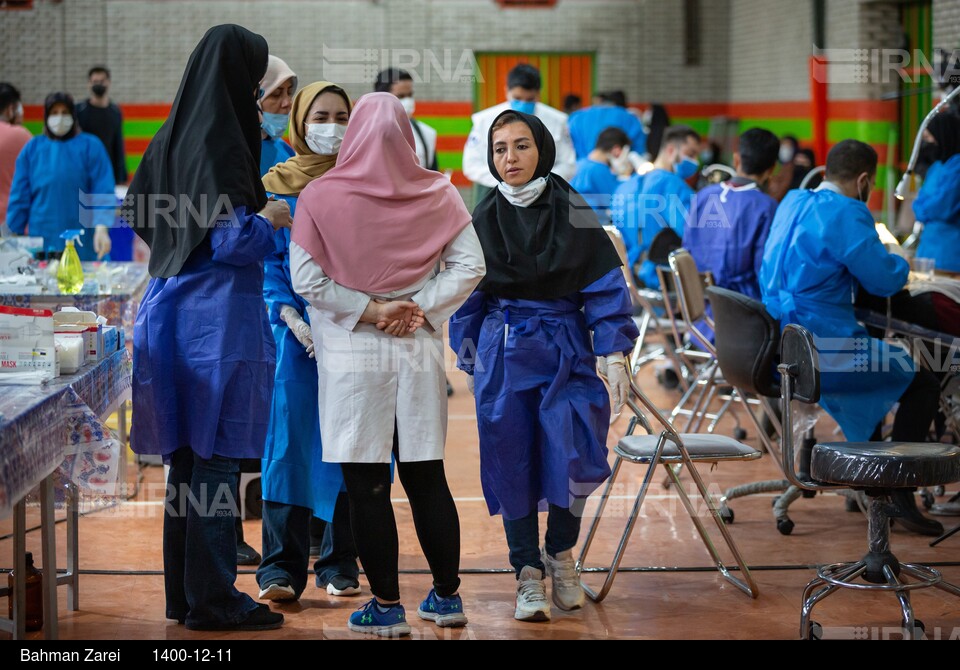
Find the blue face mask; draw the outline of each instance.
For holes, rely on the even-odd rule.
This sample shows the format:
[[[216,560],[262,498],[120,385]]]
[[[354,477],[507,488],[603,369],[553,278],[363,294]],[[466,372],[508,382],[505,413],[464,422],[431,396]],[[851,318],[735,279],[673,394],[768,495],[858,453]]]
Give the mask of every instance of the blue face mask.
[[[522,101],[514,99],[510,101],[510,108],[514,111],[531,115],[534,115],[536,108],[536,101]]]
[[[696,174],[700,167],[698,162],[688,157],[684,156],[676,166],[675,168],[675,172],[682,180],[686,181]]]
[[[281,138],[287,130],[289,119],[289,114],[277,114],[262,112],[263,117],[262,128],[267,135],[273,139]]]

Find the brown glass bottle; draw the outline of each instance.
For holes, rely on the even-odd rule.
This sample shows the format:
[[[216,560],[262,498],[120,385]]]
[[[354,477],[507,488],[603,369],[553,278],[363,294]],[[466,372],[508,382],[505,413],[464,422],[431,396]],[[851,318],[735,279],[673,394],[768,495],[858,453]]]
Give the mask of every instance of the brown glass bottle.
[[[26,631],[37,631],[43,629],[42,573],[35,567],[32,553],[26,552],[26,564],[25,615]],[[8,575],[8,585],[10,590],[9,605],[9,618],[13,619],[13,597],[15,582],[15,574],[12,570]]]

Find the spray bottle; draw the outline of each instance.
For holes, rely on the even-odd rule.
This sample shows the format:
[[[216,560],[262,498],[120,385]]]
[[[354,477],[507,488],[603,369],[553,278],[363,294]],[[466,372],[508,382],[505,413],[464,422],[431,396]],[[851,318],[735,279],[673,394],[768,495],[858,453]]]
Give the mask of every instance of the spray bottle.
[[[82,245],[81,238],[84,230],[67,230],[59,236],[65,241],[65,247],[61,257],[57,274],[58,287],[61,294],[68,295],[74,295],[80,292],[84,284],[84,276],[81,262],[74,244]]]

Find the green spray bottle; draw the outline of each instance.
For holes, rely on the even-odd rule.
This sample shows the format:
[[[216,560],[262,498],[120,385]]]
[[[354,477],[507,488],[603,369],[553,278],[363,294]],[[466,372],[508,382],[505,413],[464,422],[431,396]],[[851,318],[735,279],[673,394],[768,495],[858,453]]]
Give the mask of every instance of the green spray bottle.
[[[80,240],[83,234],[83,230],[67,230],[59,236],[65,241],[65,247],[61,257],[57,273],[57,282],[60,293],[66,295],[74,295],[80,293],[84,284],[84,278],[82,266],[75,244],[83,245]]]

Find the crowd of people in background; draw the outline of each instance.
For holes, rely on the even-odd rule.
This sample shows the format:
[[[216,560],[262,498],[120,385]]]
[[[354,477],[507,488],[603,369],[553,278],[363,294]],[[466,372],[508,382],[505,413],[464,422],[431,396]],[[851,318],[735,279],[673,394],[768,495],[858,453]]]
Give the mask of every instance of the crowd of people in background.
[[[578,95],[567,95],[560,112],[541,101],[541,73],[526,63],[508,73],[504,103],[475,113],[463,155],[462,173],[475,185],[473,214],[440,166],[436,130],[416,118],[415,78],[400,68],[384,69],[359,100],[332,81],[303,82],[260,36],[235,25],[208,30],[188,61],[171,114],[150,143],[129,187],[130,197],[170,193],[208,207],[177,225],[149,210],[126,222],[150,249],[151,281],[137,317],[134,339],[134,450],[163,457],[176,498],[165,509],[163,539],[166,616],[195,630],[266,630],[281,626],[284,617],[235,587],[237,565],[256,565],[260,601],[295,601],[306,591],[312,566],[316,587],[338,598],[358,595],[362,564],[373,598],[349,618],[350,630],[387,636],[409,634],[398,572],[399,536],[389,493],[396,474],[404,486],[434,583],[417,608],[418,617],[444,627],[468,623],[460,588],[460,521],[444,470],[448,382],[442,366],[444,324],[476,402],[482,486],[489,514],[502,516],[509,561],[517,575],[516,620],[542,621],[585,604],[574,559],[584,501],[609,475],[606,444],[611,412],[619,412],[630,394],[629,355],[638,336],[627,279],[637,286],[660,289],[653,246],[665,235],[687,248],[716,284],[763,302],[774,319],[807,327],[818,338],[870,338],[853,314],[855,287],[884,298],[904,291],[911,267],[901,252],[880,242],[868,203],[877,176],[878,154],[862,141],[844,140],[830,150],[822,178],[808,179],[819,158],[795,138],[752,127],[726,148],[685,125],[671,125],[665,106],[654,104],[639,113],[619,90],[596,95],[587,107]],[[41,237],[44,255],[55,259],[76,219],[78,194],[110,194],[128,182],[121,110],[110,97],[111,73],[100,65],[89,70],[90,98],[78,104],[65,92],[53,92],[44,100],[42,132],[35,137],[24,128],[21,95],[11,84],[0,84],[0,220],[12,234]],[[822,405],[852,441],[879,438],[879,425],[896,403],[893,440],[924,441],[936,423],[938,379],[911,364],[865,373],[825,358]],[[960,117],[945,112],[924,135],[923,187],[914,209],[926,226],[919,251],[946,272],[960,272]],[[262,472],[262,557],[245,540],[238,514],[205,514],[182,501],[201,498],[202,487],[227,487],[237,500],[241,471]],[[102,212],[85,230],[81,256],[87,260],[110,257],[113,214]],[[924,303],[933,326],[960,331],[960,309],[942,301]],[[932,534],[940,525],[919,513],[908,491],[899,501],[907,528]],[[728,163],[723,179],[702,181],[702,169]],[[627,258],[620,258],[604,226],[623,237]],[[409,342],[422,354],[415,362],[404,353]],[[549,510],[542,542],[538,511]]]

